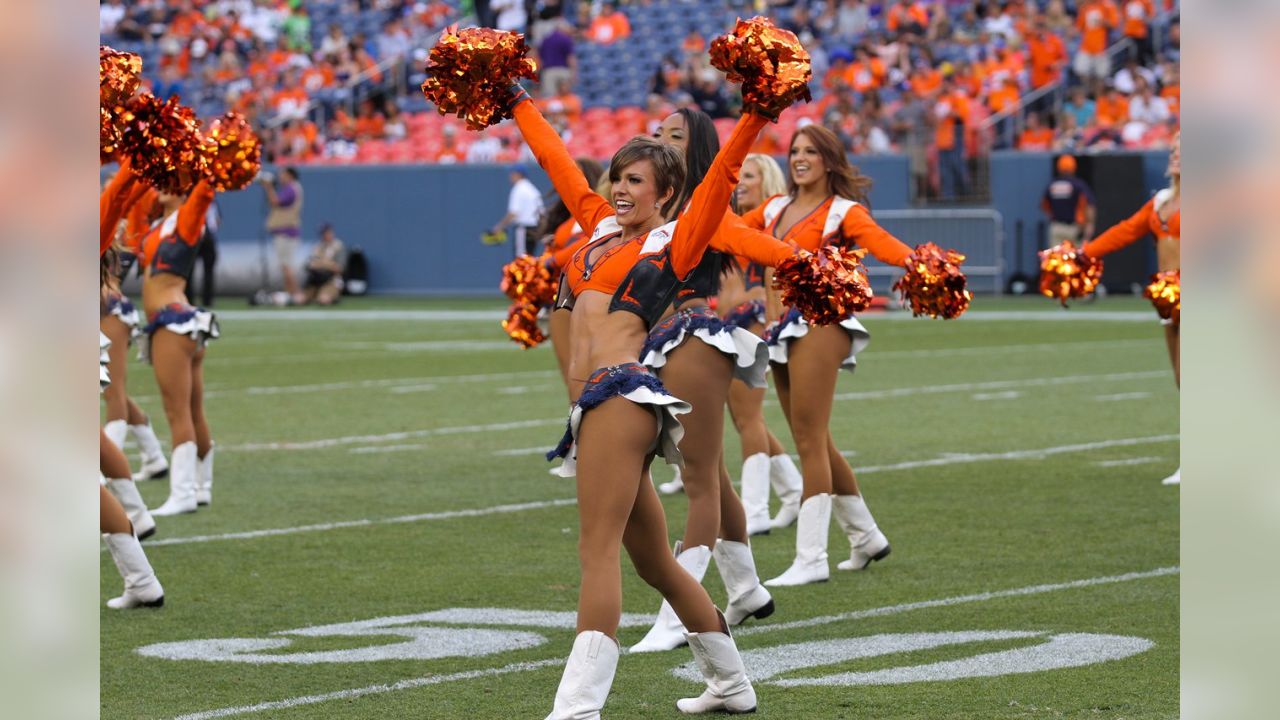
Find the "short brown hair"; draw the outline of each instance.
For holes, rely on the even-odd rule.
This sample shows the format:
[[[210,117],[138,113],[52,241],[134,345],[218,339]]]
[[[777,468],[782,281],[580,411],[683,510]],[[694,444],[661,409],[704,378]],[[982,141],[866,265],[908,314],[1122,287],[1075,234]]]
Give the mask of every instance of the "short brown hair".
[[[679,191],[683,185],[686,171],[684,159],[679,150],[647,136],[638,136],[633,138],[615,153],[610,163],[608,178],[615,183],[621,178],[622,171],[634,163],[644,160],[650,161],[655,171],[655,179],[659,195],[672,191],[672,197],[660,211],[664,217],[672,217],[675,204],[679,202]]]
[[[850,163],[842,143],[832,130],[817,124],[811,124],[798,129],[793,136],[789,146],[789,150],[800,136],[805,136],[815,145],[828,171],[828,188],[833,194],[869,206],[868,195],[873,180],[861,174],[857,167]],[[793,177],[788,173],[788,191],[792,196],[798,191]]]

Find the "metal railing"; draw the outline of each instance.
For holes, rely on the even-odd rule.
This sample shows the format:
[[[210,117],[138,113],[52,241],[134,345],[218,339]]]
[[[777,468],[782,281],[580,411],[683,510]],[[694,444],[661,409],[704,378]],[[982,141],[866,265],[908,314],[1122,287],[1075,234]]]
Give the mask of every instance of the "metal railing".
[[[909,245],[932,241],[944,249],[953,249],[965,255],[964,270],[969,280],[969,288],[976,292],[1002,293],[1005,268],[1003,219],[1001,213],[993,209],[979,208],[957,208],[953,209],[925,209],[879,210],[874,213],[876,222]],[[889,266],[875,261],[867,256],[868,273],[876,290],[883,293],[902,272],[901,268]]]

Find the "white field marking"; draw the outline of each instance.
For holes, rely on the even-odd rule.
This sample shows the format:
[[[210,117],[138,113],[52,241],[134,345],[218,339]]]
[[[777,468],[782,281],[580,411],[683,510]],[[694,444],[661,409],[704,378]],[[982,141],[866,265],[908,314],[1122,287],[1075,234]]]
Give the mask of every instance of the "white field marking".
[[[1004,598],[1036,595],[1064,590],[1120,583],[1179,574],[1180,566],[1169,566],[1151,570],[1077,580],[1059,583],[1037,585],[1005,590],[985,592],[855,611],[788,622],[739,628],[733,633],[737,636],[745,636],[828,624],[890,615],[917,610],[945,607]]]
[[[491,455],[501,457],[508,457],[532,455],[544,455],[550,449],[550,445],[545,447],[540,447],[522,448],[499,450],[493,452]]]
[[[284,700],[260,703],[253,705],[223,708],[181,715],[172,720],[208,720],[239,715],[287,709],[335,700],[348,699],[433,685],[456,681],[495,676],[561,665],[565,662],[561,657],[537,661],[514,663],[502,667],[412,678],[388,684],[380,684],[326,693],[296,697]]]
[[[205,393],[205,397],[227,396],[244,394],[254,396],[265,395],[298,394],[354,389],[369,389],[386,388],[395,393],[403,387],[419,391],[437,388],[439,384],[462,383],[485,383],[502,382],[519,379],[526,380],[559,375],[555,370],[539,370],[499,373],[460,375],[444,375],[413,377],[374,379],[291,385],[267,386],[252,386],[244,388],[231,388]],[[158,396],[133,396],[137,399],[158,399]]]
[[[389,392],[393,394],[404,394],[433,391],[439,388],[437,384],[416,384],[410,385],[396,386],[389,388]]]
[[[1143,457],[1098,461],[1093,464],[1099,467],[1116,467],[1147,464],[1163,460],[1164,458],[1152,456],[1145,456]]]
[[[1144,437],[1116,439],[1095,442],[1066,445],[1039,449],[989,453],[948,453],[939,458],[909,461],[885,465],[861,467],[857,469],[857,473],[879,472],[954,465],[982,462],[1010,460],[1039,459],[1066,453],[1084,452],[1115,447],[1122,447],[1178,441],[1179,436],[1174,434]]]
[[[876,351],[874,343],[870,348],[859,354],[860,359],[864,356],[870,358],[926,358],[968,356],[978,356],[995,353],[1047,351],[1058,352],[1089,348],[1104,348],[1126,346],[1149,346],[1152,341],[1147,339],[1083,341],[1055,343],[1033,343],[920,350],[904,350]]]
[[[501,387],[497,388],[496,393],[504,395],[519,395],[528,393],[533,389],[528,386],[509,386],[507,387]]]
[[[348,528],[423,521],[445,520],[461,517],[473,517],[576,504],[576,498],[563,498],[546,501],[537,501],[514,505],[501,505],[491,507],[403,516],[381,519],[364,519],[281,528],[220,534],[150,540],[146,543],[148,547],[246,539]],[[1041,458],[1058,454],[1177,440],[1178,435],[1162,435],[1143,438],[1131,438],[1010,452],[974,454],[966,453],[946,453],[935,459],[905,462],[888,465],[859,467],[857,473],[870,473],[991,461]],[[512,455],[545,452],[544,448],[525,448],[506,451]],[[843,454],[853,456],[855,452],[851,451]]]
[[[1094,399],[1100,402],[1133,400],[1149,398],[1152,394],[1149,392],[1129,392],[1125,393],[1121,393],[1105,395],[1097,395]]]
[[[735,629],[735,636],[752,635],[793,628],[819,625],[866,617],[879,617],[933,607],[943,607],[1002,598],[1034,595],[1064,590],[1126,582],[1178,574],[1181,568],[1174,566],[1145,571],[1019,588],[876,608],[779,624],[757,626]],[[562,665],[563,659],[559,657],[527,663],[514,663],[498,668],[413,678],[389,684],[382,684],[235,707],[222,708],[179,716],[172,720],[203,720],[284,709],[329,701],[391,692],[447,682],[493,676]]]
[[[519,350],[520,346],[509,340],[439,340],[437,341],[385,341],[337,342],[329,343],[327,347],[344,350],[379,350],[387,352],[426,352],[492,350]]]
[[[378,519],[361,519],[290,527],[206,535],[148,540],[147,547],[201,543],[226,540],[239,540],[333,530],[347,528],[446,520],[512,513],[546,508],[576,505],[576,498],[557,499],[493,506],[489,507],[407,515]]]
[[[959,392],[974,392],[1002,390],[1033,387],[1041,387],[1100,382],[1113,382],[1148,379],[1168,375],[1168,370],[1131,372],[1033,378],[1010,380],[909,387],[841,393],[835,394],[834,399],[840,401],[894,398],[926,394],[939,394]],[[775,398],[772,403],[777,404]]]
[[[1017,391],[999,391],[1001,392],[983,393],[977,393],[972,395],[972,399],[976,401],[1007,400],[1016,399],[1022,395]]]
[[[218,311],[219,318],[225,320],[282,321],[310,320],[317,321],[415,321],[424,322],[501,321],[507,316],[504,310],[455,310],[451,311],[429,310],[258,310]],[[1153,311],[1119,311],[1115,312],[1055,309],[1036,311],[993,311],[969,310],[960,319],[971,321],[1074,321],[1155,322],[1156,317]],[[863,320],[880,321],[916,321],[908,312],[870,313],[861,316]]]
[[[555,419],[529,420],[481,425],[458,426],[398,432],[376,435],[345,436],[307,441],[256,443],[220,446],[220,451],[308,450],[345,445],[374,443],[443,435],[497,431],[553,425],[565,422],[563,416]],[[1019,380],[909,387],[836,394],[835,400],[861,400],[893,398],[916,395],[1008,389],[1014,387],[1052,386],[1081,383],[1134,380],[1163,376],[1168,371],[1145,371],[1139,372],[1023,379]],[[775,400],[767,400],[765,404],[777,404]]]
[[[308,450],[340,446],[376,443],[390,441],[459,434],[491,432],[556,425],[565,423],[564,418],[516,421],[478,425],[455,426],[372,435],[353,435],[307,441],[252,443],[219,447],[222,452],[233,451],[291,450]]]
[[[375,446],[369,446],[352,448],[348,451],[353,454],[372,454],[424,449],[429,446],[426,444],[403,444],[399,445]]]

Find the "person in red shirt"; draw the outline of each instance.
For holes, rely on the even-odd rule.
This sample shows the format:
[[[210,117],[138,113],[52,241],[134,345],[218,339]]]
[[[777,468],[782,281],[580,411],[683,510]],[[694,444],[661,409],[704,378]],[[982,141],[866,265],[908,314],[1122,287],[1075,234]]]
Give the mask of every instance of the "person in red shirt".
[[[1030,76],[1032,90],[1061,80],[1062,69],[1067,63],[1068,56],[1066,48],[1061,38],[1048,32],[1043,17],[1037,17],[1034,21],[1026,42],[1031,67]]]
[[[355,121],[355,133],[358,141],[374,139],[382,139],[384,135],[385,118],[381,113],[375,110],[372,100],[367,99],[361,102]]]
[[[1137,58],[1140,64],[1147,65],[1154,59],[1154,53],[1150,30],[1150,24],[1155,14],[1155,9],[1152,0],[1122,0],[1123,28],[1123,34],[1134,43],[1137,49]]]
[[[1077,21],[1077,28],[1081,38],[1080,47],[1075,58],[1074,70],[1078,76],[1093,86],[1095,93],[1101,86],[1102,81],[1110,76],[1111,64],[1106,52],[1109,42],[1109,32],[1119,24],[1119,13],[1112,0],[1086,0],[1078,6]]]
[[[911,0],[898,0],[900,1],[888,10],[886,21],[886,27],[892,34],[911,34],[923,36],[930,23],[928,10],[924,3]]]
[[[952,199],[967,192],[967,170],[965,164],[965,128],[969,115],[969,99],[962,90],[957,88],[951,76],[945,76],[939,96],[934,104],[934,115],[936,122],[935,142],[938,149],[942,199]]]
[[[625,14],[617,10],[612,3],[605,3],[600,13],[591,23],[586,32],[587,37],[590,41],[602,44],[609,44],[630,36],[631,30],[629,22]]]
[[[998,113],[1017,104],[1020,94],[1016,78],[1006,77],[1000,86],[992,90],[988,96],[988,106],[992,113]]]
[[[1054,138],[1052,129],[1044,125],[1039,113],[1031,112],[1026,116],[1026,126],[1019,138],[1017,145],[1020,150],[1029,151],[1048,151],[1052,147]]]

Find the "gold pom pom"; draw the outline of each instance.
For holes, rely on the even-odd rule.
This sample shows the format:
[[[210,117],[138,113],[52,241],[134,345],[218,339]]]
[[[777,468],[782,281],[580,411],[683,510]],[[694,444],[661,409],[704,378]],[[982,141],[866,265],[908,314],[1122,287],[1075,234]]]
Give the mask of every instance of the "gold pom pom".
[[[425,97],[437,106],[440,114],[453,114],[464,119],[469,129],[480,130],[511,117],[512,85],[521,77],[533,79],[537,77],[536,63],[528,57],[529,48],[522,34],[485,28],[467,28],[460,31],[454,26],[445,31],[430,52],[426,70],[427,77],[421,88]]]
[[[1180,270],[1160,272],[1152,276],[1152,281],[1144,290],[1144,296],[1151,300],[1159,316],[1163,319],[1170,320],[1174,326],[1180,325]]]
[[[253,181],[261,168],[261,143],[244,117],[238,113],[230,111],[211,123],[207,135],[217,146],[209,168],[212,183],[217,191],[240,190]]]
[[[512,340],[526,349],[532,348],[543,342],[546,338],[538,324],[537,318],[540,308],[530,303],[517,302],[512,304],[509,310],[507,319],[502,322],[502,326]]]
[[[539,258],[527,255],[517,258],[503,267],[500,288],[505,294],[517,303],[531,304],[540,308],[554,303],[558,288],[550,271]]]
[[[767,18],[756,17],[746,21],[739,19],[733,31],[715,39],[711,44],[709,53],[712,66],[724,72],[731,82],[741,83],[745,109],[752,110],[773,118],[799,99],[811,100],[808,83],[812,76],[810,56],[794,33],[777,27]]]
[[[845,250],[833,245],[827,245],[812,253],[803,250],[779,264],[774,271],[774,286],[782,291],[782,303],[798,310],[813,325],[826,325],[838,323],[853,314],[866,309],[870,304],[873,292],[861,260],[866,250]]]
[[[1070,241],[1065,241],[1059,245],[1040,252],[1041,264],[1040,292],[1047,297],[1058,299],[1065,308],[1068,299],[1084,297],[1094,292],[1102,276],[1103,262],[1084,253]]]
[[[140,86],[142,65],[141,56],[131,53],[117,51],[107,46],[100,46],[100,105],[105,108],[113,108],[124,103],[130,99]]]
[[[925,315],[950,319],[959,317],[969,306],[973,295],[966,288],[967,280],[960,268],[966,256],[953,250],[944,251],[934,243],[925,243],[917,246],[906,262],[906,272],[893,286],[910,305],[914,316]]]
[[[122,124],[121,139],[115,151],[131,160],[133,172],[161,192],[187,194],[199,180],[206,177],[217,148],[215,142],[201,134],[199,122],[191,109],[180,104],[175,97],[162,103],[151,94],[143,94],[131,100],[118,115]]]

